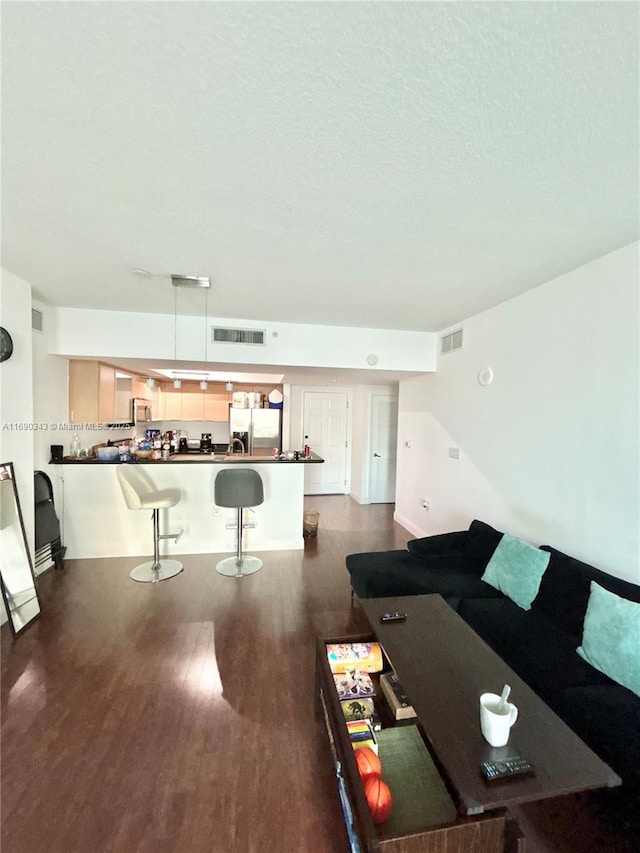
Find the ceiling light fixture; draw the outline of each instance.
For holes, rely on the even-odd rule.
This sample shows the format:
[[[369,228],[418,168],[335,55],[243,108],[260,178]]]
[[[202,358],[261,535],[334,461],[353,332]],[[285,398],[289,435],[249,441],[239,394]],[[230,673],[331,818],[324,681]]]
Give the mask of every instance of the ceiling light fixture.
[[[200,383],[200,388],[202,391],[206,391],[208,387],[208,383],[207,380],[202,380]]]
[[[210,288],[211,282],[209,277],[190,276],[173,274],[171,276],[172,283],[174,287],[201,288]]]
[[[147,387],[151,389],[155,387],[155,381],[152,377],[148,377],[146,381],[146,383]]]
[[[182,388],[182,381],[178,378],[174,378],[173,383],[173,388],[177,390]]]
[[[231,381],[227,381],[225,386],[227,391],[230,392],[234,391],[233,390],[233,384]]]

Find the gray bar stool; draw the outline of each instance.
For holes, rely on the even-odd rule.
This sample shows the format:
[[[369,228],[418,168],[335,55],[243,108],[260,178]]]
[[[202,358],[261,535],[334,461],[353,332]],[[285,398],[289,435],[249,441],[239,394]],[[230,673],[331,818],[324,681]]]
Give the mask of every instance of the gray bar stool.
[[[262,478],[255,470],[246,468],[231,468],[221,470],[216,477],[214,486],[215,504],[222,507],[231,507],[237,509],[237,549],[235,557],[226,558],[216,564],[216,572],[227,576],[242,577],[256,572],[264,565],[259,558],[251,556],[244,556],[242,552],[242,541],[243,529],[255,525],[243,525],[243,509],[260,505],[264,500],[264,494]]]
[[[175,534],[159,534],[159,510],[175,506],[179,501],[182,493],[177,489],[166,489],[158,490],[152,479],[142,466],[134,464],[121,464],[115,469],[127,507],[131,510],[152,510],[154,543],[154,559],[139,565],[131,571],[130,576],[134,581],[154,583],[175,576],[183,570],[183,564],[176,560],[159,558],[159,539],[173,539],[177,542],[182,532]]]

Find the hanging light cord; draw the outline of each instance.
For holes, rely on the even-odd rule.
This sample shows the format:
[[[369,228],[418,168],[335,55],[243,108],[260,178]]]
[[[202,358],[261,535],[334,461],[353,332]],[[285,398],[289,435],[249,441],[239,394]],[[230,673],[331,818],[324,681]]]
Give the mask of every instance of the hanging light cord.
[[[205,288],[205,353],[205,369],[208,362],[208,296],[209,290]]]
[[[174,287],[174,361],[177,361],[177,287]]]

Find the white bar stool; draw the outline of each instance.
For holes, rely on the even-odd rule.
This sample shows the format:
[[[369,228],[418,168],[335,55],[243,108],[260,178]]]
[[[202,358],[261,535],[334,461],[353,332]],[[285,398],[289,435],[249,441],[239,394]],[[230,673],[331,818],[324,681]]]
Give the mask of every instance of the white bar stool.
[[[154,543],[154,559],[139,565],[131,571],[130,576],[134,581],[155,583],[172,577],[183,571],[183,564],[175,559],[159,559],[159,539],[173,539],[177,542],[182,532],[175,534],[159,534],[159,510],[173,507],[180,501],[181,495],[180,491],[174,488],[158,490],[152,479],[140,464],[124,464],[117,465],[116,472],[127,507],[131,510],[152,510]]]
[[[219,471],[216,477],[214,487],[214,496],[215,504],[222,507],[231,507],[237,509],[237,543],[236,556],[224,559],[216,564],[216,571],[224,576],[242,577],[256,572],[264,565],[259,558],[251,556],[244,556],[242,552],[242,537],[244,527],[251,527],[255,525],[243,525],[243,509],[260,505],[264,500],[264,493],[262,477],[254,470],[246,468],[230,468]]]

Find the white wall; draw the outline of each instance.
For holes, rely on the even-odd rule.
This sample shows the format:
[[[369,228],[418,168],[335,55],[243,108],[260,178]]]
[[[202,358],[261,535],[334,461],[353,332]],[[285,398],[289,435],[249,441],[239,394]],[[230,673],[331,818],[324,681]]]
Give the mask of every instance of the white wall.
[[[476,517],[538,544],[546,543],[623,578],[640,583],[639,323],[638,244],[630,245],[464,322],[464,350],[440,357],[436,374],[400,382],[396,519],[418,536],[464,528]],[[476,377],[483,365],[492,366],[495,377],[491,385],[482,388]],[[460,448],[460,462],[449,458],[448,447]],[[429,514],[419,506],[422,496],[433,502]]]
[[[207,360],[232,364],[281,365],[312,367],[424,371],[433,370],[435,366],[437,337],[435,333],[308,325],[209,318],[209,325],[218,324],[225,327],[238,326],[242,328],[267,329],[265,346],[207,344]],[[175,359],[202,361],[205,354],[204,334],[204,317],[179,316],[175,325],[173,315],[145,314],[56,307],[54,311],[56,332],[51,352],[70,357],[97,357],[105,359],[136,358]],[[371,368],[366,360],[371,353],[379,357],[375,368]],[[177,342],[174,349],[174,324]]]
[[[43,314],[43,331],[32,331],[33,357],[33,421],[45,428],[34,431],[34,469],[47,471],[47,466],[50,460],[50,445],[55,444],[62,444],[65,452],[69,451],[71,431],[64,428],[68,418],[68,359],[59,356],[49,355],[51,328],[50,313],[46,306],[34,302],[34,306]]]
[[[13,462],[16,482],[30,552],[33,557],[34,532],[33,481],[33,432],[30,427],[33,422],[31,317],[31,292],[29,283],[2,269],[0,280],[0,324],[11,334],[14,349],[11,358],[0,365],[0,463]],[[1,607],[1,622],[7,621],[4,611]]]
[[[12,357],[0,366],[0,462],[13,462],[25,526],[30,549],[33,554],[33,432],[31,428],[33,419],[31,316],[31,289],[27,282],[2,269],[0,284],[0,323],[12,336],[14,348]]]

